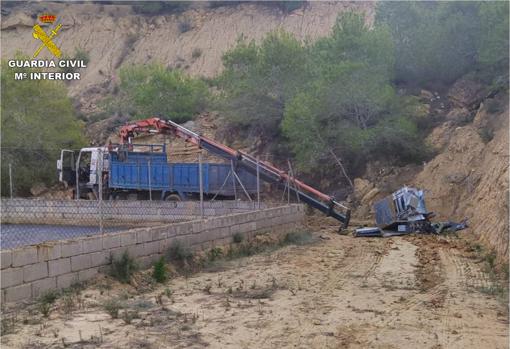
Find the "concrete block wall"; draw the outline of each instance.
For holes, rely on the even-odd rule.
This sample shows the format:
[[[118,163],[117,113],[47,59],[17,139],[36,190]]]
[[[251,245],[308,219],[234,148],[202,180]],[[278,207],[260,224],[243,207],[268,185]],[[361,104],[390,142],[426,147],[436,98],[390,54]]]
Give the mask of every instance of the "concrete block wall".
[[[24,224],[28,223],[47,224],[69,224],[78,225],[97,224],[101,215],[104,220],[123,222],[167,222],[187,220],[200,218],[200,203],[196,201],[175,202],[159,201],[112,201],[104,200],[100,209],[98,201],[84,200],[50,200],[44,199],[2,198],[0,208],[3,223],[19,223]],[[209,217],[251,211],[257,207],[255,202],[221,200],[212,202],[208,201],[204,202],[204,216]],[[261,204],[261,208],[266,208],[267,204]]]
[[[42,292],[52,289],[68,288],[75,281],[80,282],[88,280],[107,268],[111,256],[117,257],[127,250],[129,254],[137,259],[141,267],[148,267],[164,253],[173,241],[177,240],[195,250],[209,248],[230,243],[234,234],[254,235],[258,233],[270,231],[281,233],[294,229],[302,224],[304,219],[304,207],[300,205],[291,205],[244,213],[239,213],[198,220],[130,230],[89,237],[83,237],[72,240],[56,241],[14,249],[0,250],[1,302],[15,302],[37,298]]]

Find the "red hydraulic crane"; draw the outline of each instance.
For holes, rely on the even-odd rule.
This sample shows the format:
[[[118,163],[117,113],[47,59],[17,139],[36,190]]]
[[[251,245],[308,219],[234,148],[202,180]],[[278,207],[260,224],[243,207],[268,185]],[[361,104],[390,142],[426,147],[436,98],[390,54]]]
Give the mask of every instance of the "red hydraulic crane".
[[[198,134],[170,120],[165,120],[155,117],[147,119],[133,122],[124,126],[120,129],[121,144],[131,144],[134,137],[139,134],[167,134],[176,136],[194,144],[210,152],[227,160],[233,160],[237,166],[240,166],[255,175],[257,171],[257,165],[259,169],[260,178],[270,183],[275,183],[281,188],[285,188],[287,183],[293,183],[294,187],[289,185],[287,189],[294,192],[301,200],[315,208],[343,223],[343,228],[347,228],[350,218],[350,210],[330,196],[325,194],[314,188],[290,176],[284,171],[265,161],[259,161],[251,155],[245,153],[231,148],[206,137]]]

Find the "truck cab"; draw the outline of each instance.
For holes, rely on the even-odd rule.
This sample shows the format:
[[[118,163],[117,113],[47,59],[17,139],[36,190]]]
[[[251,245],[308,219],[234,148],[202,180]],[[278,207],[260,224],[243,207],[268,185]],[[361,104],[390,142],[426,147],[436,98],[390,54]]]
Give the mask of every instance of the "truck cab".
[[[76,198],[86,198],[90,199],[98,197],[98,188],[101,174],[99,172],[102,167],[103,173],[108,173],[108,151],[106,147],[89,147],[82,148],[79,152],[65,149],[61,151],[61,157],[57,161],[57,168],[59,180],[67,187],[74,187]]]

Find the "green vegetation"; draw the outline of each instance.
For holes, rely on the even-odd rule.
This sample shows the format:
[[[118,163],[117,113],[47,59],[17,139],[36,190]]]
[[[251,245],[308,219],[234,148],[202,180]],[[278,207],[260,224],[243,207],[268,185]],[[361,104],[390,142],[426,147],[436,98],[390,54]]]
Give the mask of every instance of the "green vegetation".
[[[90,58],[89,53],[81,48],[76,48],[75,51],[73,58],[69,57],[65,57],[63,58],[67,60],[71,59],[76,60],[81,60],[86,66],[90,62]],[[73,67],[63,67],[65,68],[60,68],[61,71],[65,73],[71,73],[75,72],[79,68]]]
[[[187,262],[191,260],[193,256],[191,249],[188,247],[183,245],[179,240],[174,240],[168,249],[166,255],[168,260],[173,261],[181,262],[182,263]]]
[[[387,25],[390,29],[395,44],[396,70],[395,80],[413,84],[436,83],[450,83],[470,70],[483,70],[481,76],[493,78],[501,74],[508,74],[508,23],[509,3],[501,2],[382,2],[378,5],[376,15],[376,25]]]
[[[259,138],[274,142],[278,139],[295,154],[298,169],[306,173],[317,173],[318,169],[340,171],[333,167],[317,166],[325,162],[336,163],[352,174],[370,158],[382,158],[404,161],[421,161],[427,153],[417,128],[419,106],[415,99],[398,96],[392,83],[394,59],[392,36],[385,25],[371,30],[366,26],[363,15],[350,12],[340,15],[330,36],[313,43],[302,43],[290,34],[282,31],[271,32],[260,44],[240,39],[235,47],[223,56],[225,70],[217,80],[224,93],[219,105],[232,126],[248,139]]]
[[[235,233],[233,236],[233,242],[236,243],[241,243],[244,239],[244,238],[243,234],[239,233]]]
[[[303,245],[311,243],[313,241],[313,237],[311,233],[307,231],[299,231],[295,232],[291,232],[286,234],[284,238],[283,243],[286,244]]]
[[[41,295],[38,299],[37,302],[37,307],[38,309],[44,317],[49,317],[53,305],[57,299],[58,295],[57,291],[53,290],[49,290]]]
[[[116,298],[112,298],[107,300],[102,304],[103,309],[110,315],[112,319],[117,319],[119,316],[119,311],[124,308],[124,304],[118,299]]]
[[[132,3],[133,12],[145,15],[158,15],[172,13],[178,13],[183,11],[187,9],[190,4],[189,1],[136,1]]]
[[[168,280],[168,273],[167,271],[164,257],[161,257],[154,265],[153,269],[153,273],[152,275],[155,280],[160,283],[163,283]]]
[[[61,148],[74,149],[79,148],[85,145],[85,140],[82,134],[83,123],[77,120],[71,100],[67,95],[67,91],[64,83],[48,80],[14,80],[14,72],[31,72],[30,68],[9,68],[6,61],[2,61],[1,68],[1,150],[2,154],[1,169],[1,189],[4,194],[9,193],[9,176],[8,165],[12,165],[13,178],[15,190],[14,194],[20,196],[29,195],[30,188],[36,183],[43,183],[49,185],[56,182],[55,169],[55,161],[59,156]],[[18,55],[17,59],[26,59]]]
[[[132,275],[138,268],[134,258],[131,257],[127,251],[123,251],[125,252],[118,258],[111,257],[111,266],[110,273],[112,277],[123,283],[129,283]]]
[[[120,74],[121,81],[119,95],[111,103],[112,110],[121,114],[128,115],[133,119],[139,119],[159,115],[167,117],[177,122],[184,122],[191,119],[205,108],[209,95],[207,85],[201,80],[187,76],[182,71],[168,69],[158,64],[134,66],[121,69]]]

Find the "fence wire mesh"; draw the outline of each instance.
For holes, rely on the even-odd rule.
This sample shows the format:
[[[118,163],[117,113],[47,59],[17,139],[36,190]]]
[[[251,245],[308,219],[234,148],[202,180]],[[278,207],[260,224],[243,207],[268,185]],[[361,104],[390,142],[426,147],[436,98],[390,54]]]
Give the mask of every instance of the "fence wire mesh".
[[[0,248],[5,249],[57,240],[68,239],[97,234],[103,234],[130,229],[251,211],[282,204],[278,202],[271,204],[260,202],[264,186],[256,174],[244,172],[233,162],[203,162],[199,152],[195,162],[183,163],[171,163],[154,151],[137,153],[128,151],[124,154],[103,147],[53,152],[55,157],[47,156],[34,162],[25,162],[20,159],[28,153],[24,150],[17,155],[15,151],[9,150],[6,157],[2,148],[2,167],[1,180],[2,186],[0,240]],[[28,158],[37,158],[38,154],[30,153]]]

